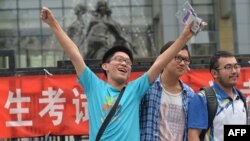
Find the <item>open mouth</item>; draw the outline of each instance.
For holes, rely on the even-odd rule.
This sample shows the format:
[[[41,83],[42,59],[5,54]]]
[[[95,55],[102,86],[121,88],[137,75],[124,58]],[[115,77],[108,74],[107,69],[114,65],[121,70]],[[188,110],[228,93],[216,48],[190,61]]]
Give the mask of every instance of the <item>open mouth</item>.
[[[118,68],[118,72],[119,71],[123,73],[127,73],[127,69],[123,68]]]

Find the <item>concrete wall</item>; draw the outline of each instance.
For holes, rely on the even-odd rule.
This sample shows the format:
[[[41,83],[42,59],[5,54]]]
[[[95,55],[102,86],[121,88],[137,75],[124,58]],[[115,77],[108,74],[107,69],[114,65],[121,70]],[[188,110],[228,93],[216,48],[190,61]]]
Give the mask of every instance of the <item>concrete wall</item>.
[[[234,2],[233,5],[235,9],[235,28],[236,30],[234,34],[235,34],[235,40],[236,52],[240,54],[250,54],[250,1],[248,0],[238,0],[236,1],[232,1]]]
[[[217,17],[216,16],[218,22],[219,38],[219,50],[224,50],[229,51],[233,53],[235,52],[234,41],[235,41],[233,37],[233,17],[232,1],[230,0],[222,0],[218,1],[215,1],[216,3]]]

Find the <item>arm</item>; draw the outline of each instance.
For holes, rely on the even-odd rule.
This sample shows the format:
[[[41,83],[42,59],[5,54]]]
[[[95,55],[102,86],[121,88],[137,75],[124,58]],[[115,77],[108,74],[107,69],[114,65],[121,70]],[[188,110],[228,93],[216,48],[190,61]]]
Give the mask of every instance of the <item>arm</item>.
[[[193,129],[189,128],[188,131],[188,141],[200,141],[199,136],[201,132],[201,130],[199,129]]]
[[[205,101],[205,96],[201,96],[200,94],[201,90],[199,93],[194,95],[190,100],[189,104],[188,105],[188,115],[187,113],[188,119],[187,125],[188,129],[188,140],[191,141],[200,141],[200,135],[203,129],[207,129],[207,124],[208,124],[207,120],[208,120],[207,108],[207,104]]]
[[[86,66],[86,65],[82,57],[80,52],[79,52],[78,48],[74,43],[63,30],[61,26],[60,26],[58,22],[55,18],[51,11],[47,7],[43,7],[41,11],[41,18],[44,22],[48,24],[52,30],[56,38],[67,55],[70,59],[76,71],[77,76],[79,77],[82,73]]]
[[[191,23],[187,25],[186,25],[182,33],[181,34],[170,48],[169,48],[164,52],[160,55],[158,56],[154,63],[150,68],[148,71],[149,79],[149,83],[152,83],[163,69],[171,60],[181,49],[188,41],[192,37],[193,33],[191,31],[192,23]]]

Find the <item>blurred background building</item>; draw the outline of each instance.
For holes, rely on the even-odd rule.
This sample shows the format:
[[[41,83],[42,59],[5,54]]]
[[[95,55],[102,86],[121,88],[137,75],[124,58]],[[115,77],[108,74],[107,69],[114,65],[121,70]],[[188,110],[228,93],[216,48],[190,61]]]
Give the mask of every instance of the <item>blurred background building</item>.
[[[40,21],[40,10],[42,6],[47,6],[52,10],[62,26],[66,31],[77,18],[74,12],[74,8],[77,4],[81,3],[87,7],[87,12],[83,15],[83,19],[87,26],[89,22],[91,14],[94,11],[97,0],[0,0],[0,50],[15,50],[16,68],[23,68],[46,67],[52,67],[56,66],[58,60],[67,59],[55,40],[48,26]],[[112,18],[122,26],[122,30],[125,34],[127,38],[137,50],[137,57],[154,57],[158,55],[159,48],[168,41],[176,39],[179,34],[182,30],[183,26],[177,19],[175,14],[186,0],[106,0],[112,12]],[[208,26],[201,32],[197,36],[193,37],[189,43],[192,56],[209,55],[217,50],[227,50],[237,54],[250,54],[250,0],[189,0],[189,1],[199,16],[207,22]],[[0,57],[0,68],[8,67],[7,59]],[[84,53],[84,47],[80,50]],[[86,28],[82,30],[86,33]]]

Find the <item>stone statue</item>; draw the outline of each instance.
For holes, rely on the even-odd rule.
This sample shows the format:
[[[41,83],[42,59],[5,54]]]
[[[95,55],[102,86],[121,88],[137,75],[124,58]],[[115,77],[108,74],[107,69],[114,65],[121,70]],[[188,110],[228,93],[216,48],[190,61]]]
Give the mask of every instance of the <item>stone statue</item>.
[[[85,23],[83,17],[83,16],[87,11],[87,7],[81,3],[77,4],[74,8],[74,13],[76,16],[76,20],[68,27],[67,32],[68,35],[81,50],[84,50],[85,46],[84,47],[85,34],[84,29],[85,31]],[[84,53],[85,55],[85,52]]]
[[[98,1],[96,5],[95,13],[93,17],[90,21],[87,31],[86,37],[87,41],[87,53],[85,57],[88,59],[100,59],[107,50],[115,44],[129,44],[131,45],[124,36],[120,24],[113,20],[111,16],[112,12],[106,1]]]

